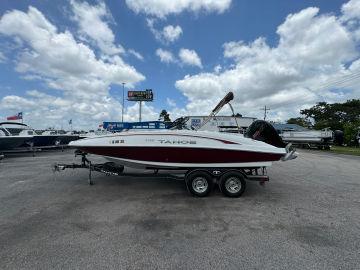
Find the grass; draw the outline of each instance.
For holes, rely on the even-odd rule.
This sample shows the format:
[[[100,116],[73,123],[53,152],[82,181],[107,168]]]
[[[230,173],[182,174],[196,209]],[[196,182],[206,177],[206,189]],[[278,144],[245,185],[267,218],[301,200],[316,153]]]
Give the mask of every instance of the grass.
[[[358,147],[352,147],[336,146],[332,146],[331,148],[331,152],[339,153],[342,154],[346,154],[360,156],[360,148]]]

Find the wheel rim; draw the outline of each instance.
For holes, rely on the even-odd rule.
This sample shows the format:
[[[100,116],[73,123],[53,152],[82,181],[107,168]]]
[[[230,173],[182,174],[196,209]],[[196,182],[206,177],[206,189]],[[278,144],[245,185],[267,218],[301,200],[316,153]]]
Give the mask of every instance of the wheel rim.
[[[240,191],[242,186],[240,179],[236,177],[229,177],[226,181],[225,183],[225,187],[228,192],[231,193],[236,193]]]
[[[202,193],[206,192],[207,188],[208,188],[208,184],[207,180],[203,177],[196,177],[192,182],[192,187],[194,191],[198,193]]]

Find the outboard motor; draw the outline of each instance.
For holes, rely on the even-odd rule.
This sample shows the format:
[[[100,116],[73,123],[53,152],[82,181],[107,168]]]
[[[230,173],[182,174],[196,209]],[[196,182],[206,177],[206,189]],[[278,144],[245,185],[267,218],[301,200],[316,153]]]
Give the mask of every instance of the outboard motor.
[[[262,141],[264,142],[280,148],[284,148],[286,145],[282,140],[273,126],[269,123],[263,120],[256,120],[248,127],[244,136],[256,140]]]
[[[343,131],[339,130],[335,130],[334,133],[334,143],[339,146],[343,145],[344,141],[344,135]]]

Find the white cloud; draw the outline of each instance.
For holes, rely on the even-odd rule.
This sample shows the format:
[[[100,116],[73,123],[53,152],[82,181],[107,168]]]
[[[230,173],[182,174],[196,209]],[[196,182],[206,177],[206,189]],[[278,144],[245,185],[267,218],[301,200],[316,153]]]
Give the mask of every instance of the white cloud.
[[[6,59],[5,55],[1,52],[0,53],[0,63],[2,63],[6,61]]]
[[[132,55],[134,56],[139,60],[143,61],[144,59],[144,57],[138,52],[133,49],[128,49],[128,50],[127,52]]]
[[[55,25],[48,21],[40,11],[30,6],[27,12],[16,10],[9,11],[0,18],[0,34],[16,39],[17,48],[7,54],[15,55],[15,70],[27,78],[42,81],[51,89],[56,89],[61,91],[60,97],[49,94],[41,98],[34,92],[29,92],[26,97],[6,96],[1,99],[0,109],[9,111],[22,109],[26,114],[30,114],[32,119],[37,119],[39,124],[43,125],[51,123],[51,119],[60,118],[76,118],[84,124],[92,123],[111,118],[120,120],[121,104],[109,95],[110,85],[125,82],[127,87],[132,87],[146,78],[133,67],[125,63],[119,55],[105,56],[98,60],[93,50],[88,46],[81,42],[76,41],[73,35],[68,31],[60,32]]]
[[[177,40],[180,36],[182,33],[182,28],[178,25],[174,27],[175,26],[170,25],[163,27],[162,35],[164,39],[168,42],[173,42]]]
[[[202,68],[202,64],[200,58],[194,50],[184,49],[185,48],[180,49],[178,54],[179,58],[175,57],[171,51],[160,48],[159,47],[156,51],[156,55],[159,57],[161,62],[168,63],[173,63],[181,65],[185,65],[196,66]]]
[[[168,98],[167,97],[166,102],[170,107],[176,107],[176,103],[175,100],[171,99],[172,98]]]
[[[154,107],[150,106],[145,102],[143,102],[142,105],[142,121],[153,121],[158,119],[159,115],[160,111],[159,113]],[[139,103],[137,102],[132,105],[127,107],[126,111],[126,115],[124,117],[124,121],[131,121],[135,122],[139,121]]]
[[[222,66],[220,65],[216,65],[214,68],[214,72],[217,74],[221,72],[222,68]]]
[[[357,20],[360,19],[360,0],[351,0],[343,5],[341,9],[343,14],[342,17],[342,19],[346,21],[348,20],[357,19]]]
[[[211,12],[222,13],[229,8],[231,4],[231,0],[126,0],[127,6],[135,12],[158,17],[163,18],[171,14],[178,14],[184,11],[189,11],[197,13],[203,11],[209,13]]]
[[[28,47],[19,53],[16,68],[17,71],[23,73],[31,73],[44,76],[51,80],[72,79],[80,79],[85,80],[100,79],[107,83],[120,83],[124,81],[131,83],[135,83],[144,79],[144,76],[136,71],[134,67],[128,65],[118,56],[111,57],[108,62],[96,58],[95,54],[89,47],[82,43],[77,42],[69,31],[62,32],[58,32],[55,26],[50,23],[43,15],[40,11],[33,7],[29,7],[27,14],[21,11],[15,10],[5,13],[0,21],[0,33],[4,35],[21,39]]]
[[[156,20],[147,18],[147,25],[149,28],[151,32],[157,40],[164,44],[168,44],[174,42],[180,37],[183,32],[181,27],[178,24],[177,26],[169,25],[165,26],[161,31],[156,28],[155,25]]]
[[[154,25],[156,21],[155,19],[150,19],[148,18],[146,19],[147,25],[149,28],[151,32],[157,40],[162,41],[163,39],[162,40],[162,35],[161,31],[157,30],[159,29],[156,29]]]
[[[342,9],[342,15],[340,18],[344,23],[348,29],[352,34],[352,35],[356,41],[360,41],[360,0],[351,0],[343,5],[341,11]]]
[[[279,43],[273,47],[269,46],[264,38],[260,37],[249,43],[242,41],[233,41],[224,44],[224,57],[230,59],[234,64],[213,72],[202,72],[193,76],[188,75],[174,84],[190,100],[185,109],[193,114],[209,111],[230,89],[235,95],[234,105],[236,110],[244,115],[261,116],[260,107],[266,105],[272,108],[271,115],[275,118],[280,116],[285,117],[297,115],[304,105],[311,105],[318,101],[336,102],[360,96],[360,79],[351,82],[346,86],[351,90],[346,92],[338,91],[330,91],[335,87],[330,85],[324,88],[323,83],[335,78],[339,80],[347,74],[359,73],[360,69],[358,57],[357,44],[351,32],[342,22],[342,18],[329,14],[319,16],[317,8],[308,8],[294,14],[290,14],[277,30],[279,37]]]
[[[161,62],[168,63],[172,63],[176,62],[176,60],[172,53],[169,51],[159,48],[156,51],[156,55],[159,57]]]
[[[103,53],[110,55],[121,53],[124,53],[124,48],[120,45],[115,45],[115,37],[106,20],[111,21],[112,17],[111,13],[108,11],[104,2],[100,2],[96,5],[91,5],[86,2],[82,2],[75,0],[71,0],[70,2],[74,15],[73,19],[78,23],[80,29],[80,33],[93,40]]]
[[[179,52],[179,57],[182,63],[186,65],[190,65],[195,66],[202,68],[202,65],[201,60],[197,53],[193,50],[192,50],[181,48]]]
[[[19,111],[24,111],[24,122],[35,128],[44,128],[51,127],[69,129],[68,120],[72,119],[74,129],[82,129],[97,128],[100,123],[104,121],[119,121],[121,118],[121,102],[109,97],[103,97],[91,103],[87,103],[86,101],[69,99],[50,95],[35,90],[27,91],[26,97],[22,97],[14,95],[7,96],[0,100],[0,106],[10,112],[15,113]],[[138,102],[127,107],[124,114],[124,121],[138,121],[139,109]],[[157,119],[158,113],[153,107],[143,104],[142,107],[142,117],[143,121]]]

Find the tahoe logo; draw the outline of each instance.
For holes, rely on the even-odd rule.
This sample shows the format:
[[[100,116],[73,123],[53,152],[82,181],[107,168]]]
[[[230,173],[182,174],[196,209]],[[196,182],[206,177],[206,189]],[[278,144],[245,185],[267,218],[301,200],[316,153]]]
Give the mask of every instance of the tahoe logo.
[[[160,142],[162,144],[196,144],[196,141],[188,140],[169,140],[161,139],[157,141]]]

